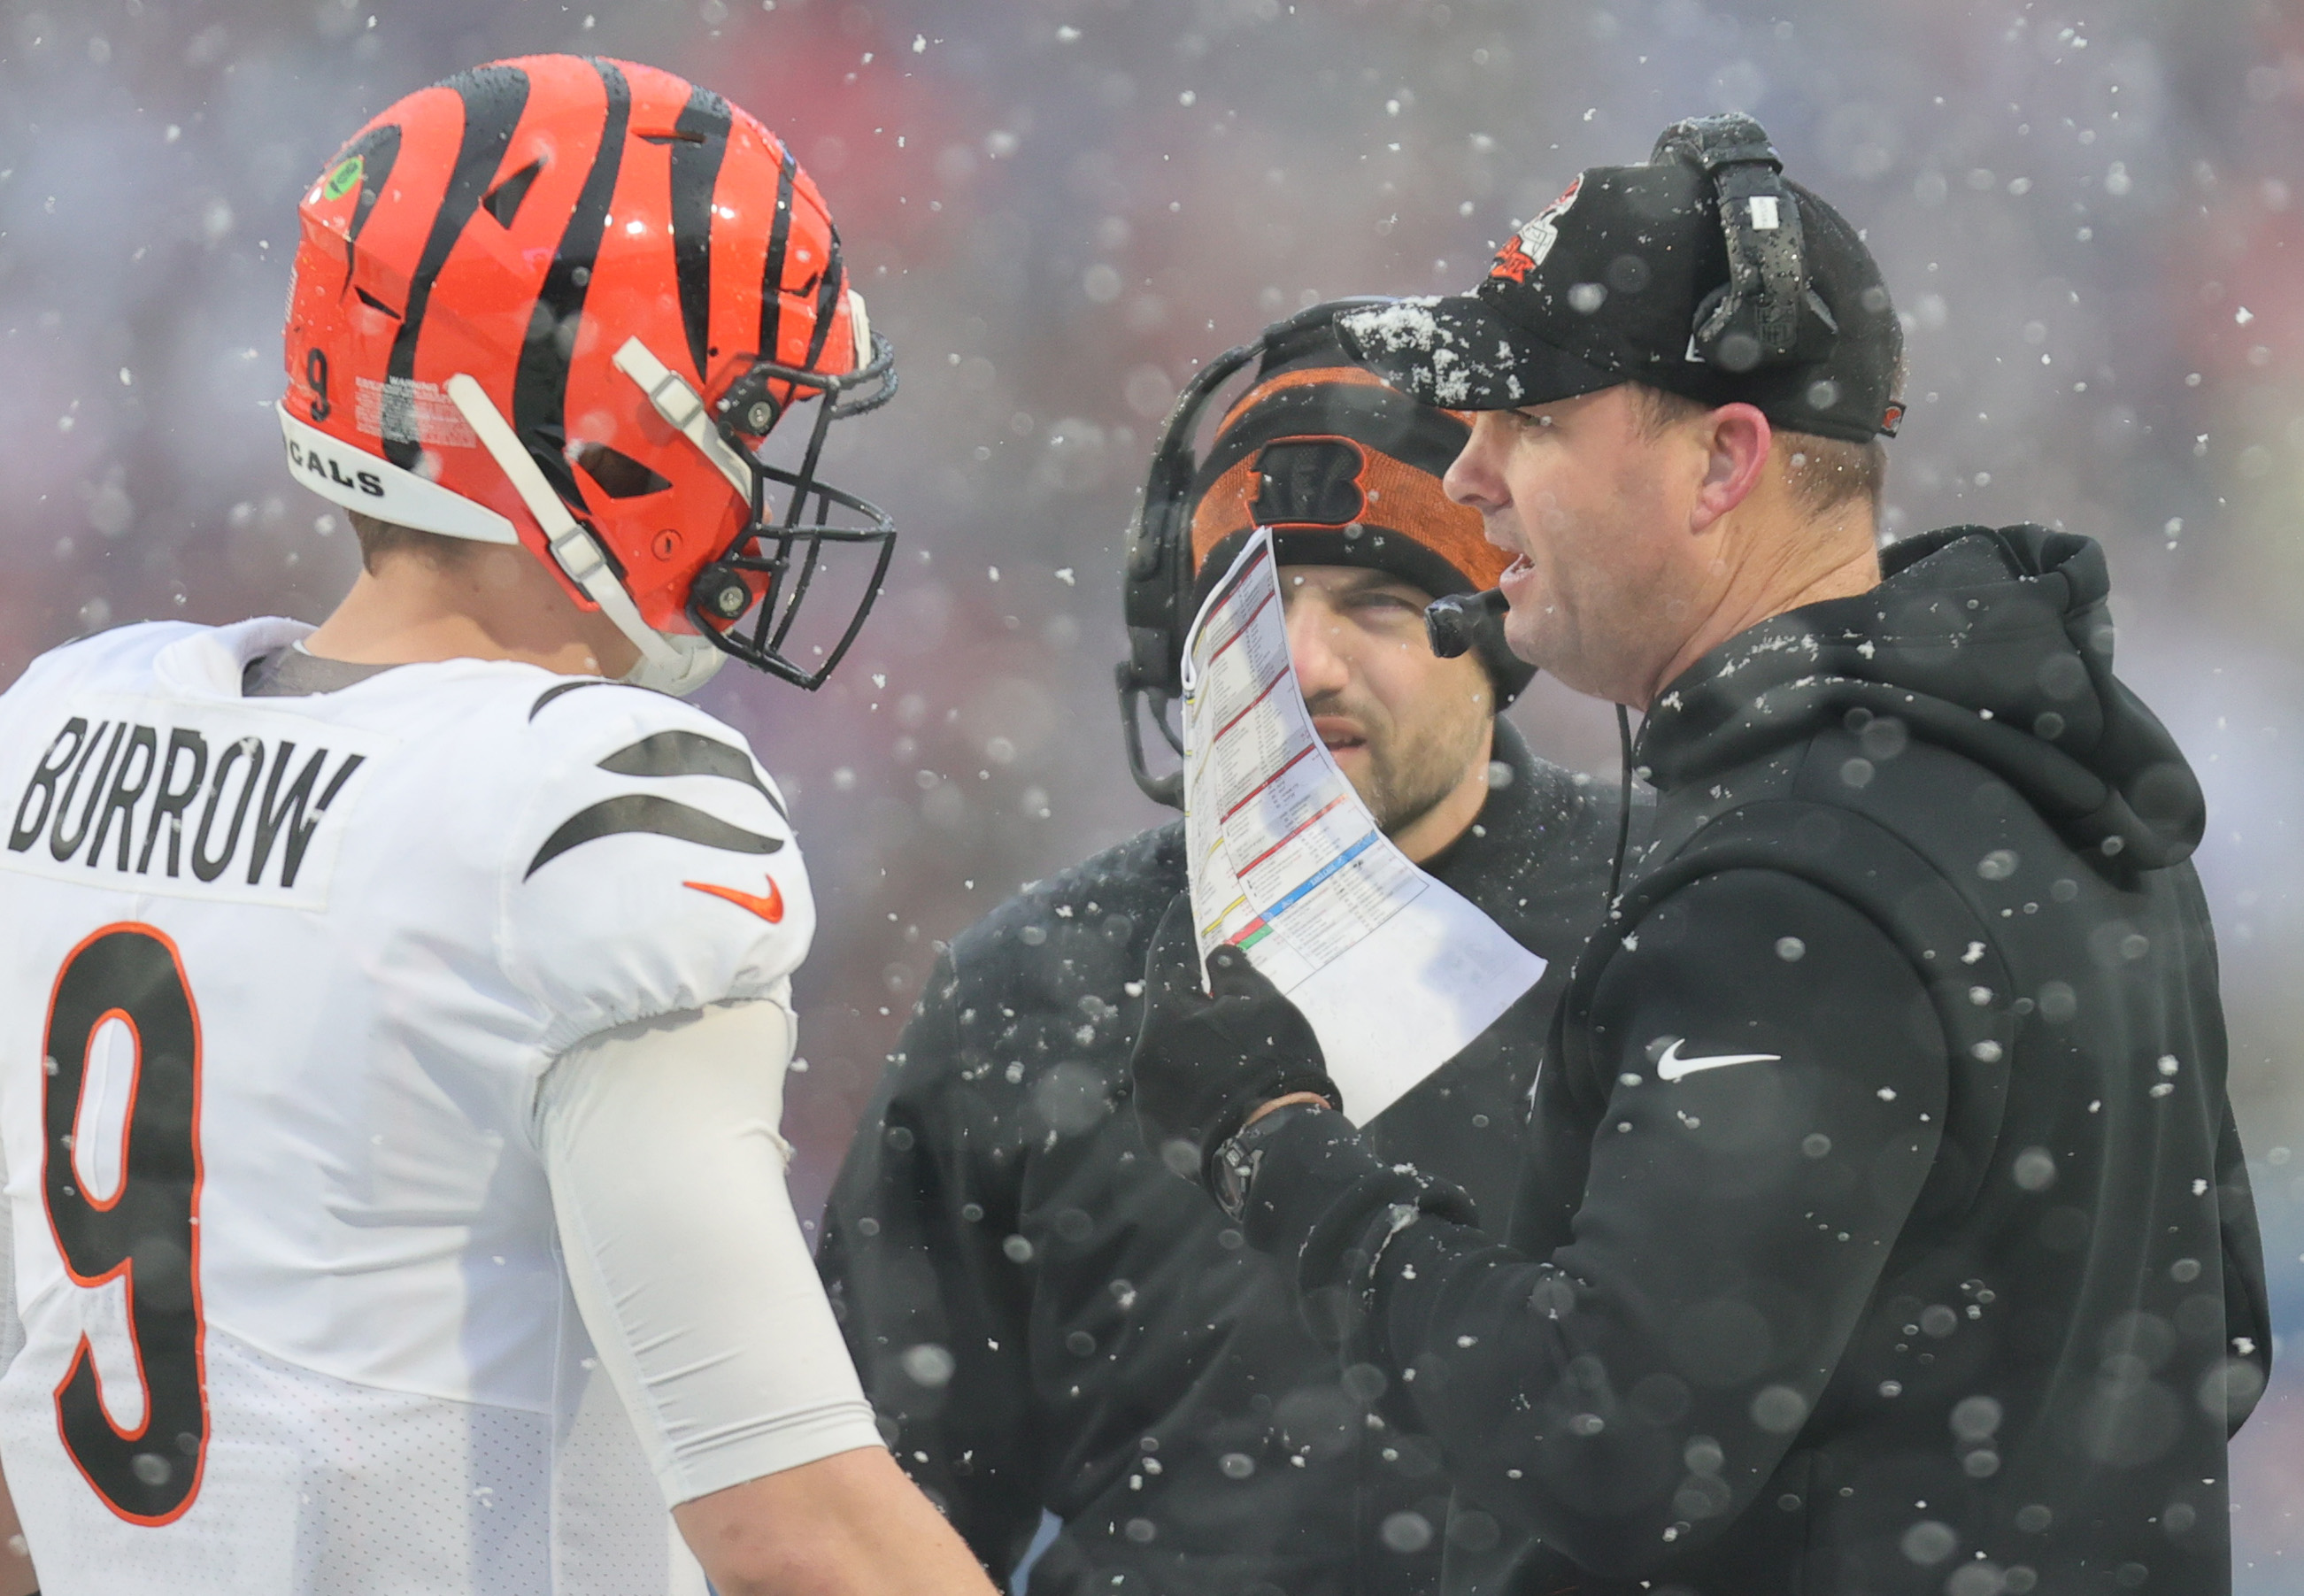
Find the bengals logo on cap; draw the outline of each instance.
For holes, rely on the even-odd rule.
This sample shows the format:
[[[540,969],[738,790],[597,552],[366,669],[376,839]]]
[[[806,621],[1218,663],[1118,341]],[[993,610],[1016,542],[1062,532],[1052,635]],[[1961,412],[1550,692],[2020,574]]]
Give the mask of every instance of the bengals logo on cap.
[[[1490,276],[1505,278],[1520,284],[1545,260],[1557,241],[1557,221],[1572,205],[1580,193],[1582,179],[1580,173],[1555,200],[1520,227],[1499,251],[1492,266]]]

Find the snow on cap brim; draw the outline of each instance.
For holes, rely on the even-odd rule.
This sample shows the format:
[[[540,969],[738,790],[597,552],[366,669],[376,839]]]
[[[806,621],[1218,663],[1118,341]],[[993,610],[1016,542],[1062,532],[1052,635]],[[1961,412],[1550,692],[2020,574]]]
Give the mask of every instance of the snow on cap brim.
[[[1474,411],[1517,408],[1597,391],[1626,380],[1622,375],[1604,370],[1512,327],[1488,301],[1476,295],[1408,297],[1338,315],[1335,325],[1342,344],[1351,358],[1391,385],[1426,403],[1451,410]]]

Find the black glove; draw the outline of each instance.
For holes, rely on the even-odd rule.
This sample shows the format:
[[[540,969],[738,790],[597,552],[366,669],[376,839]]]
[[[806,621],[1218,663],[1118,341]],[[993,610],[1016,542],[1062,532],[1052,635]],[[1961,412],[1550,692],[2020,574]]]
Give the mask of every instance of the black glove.
[[[1143,1140],[1156,1151],[1180,1139],[1195,1149],[1204,1185],[1214,1152],[1264,1103],[1294,1092],[1317,1092],[1340,1109],[1341,1092],[1326,1071],[1322,1048],[1305,1018],[1235,947],[1219,947],[1207,958],[1213,996],[1204,993],[1190,893],[1179,893],[1165,913],[1152,940],[1148,964],[1145,1019],[1131,1059],[1134,1102]]]

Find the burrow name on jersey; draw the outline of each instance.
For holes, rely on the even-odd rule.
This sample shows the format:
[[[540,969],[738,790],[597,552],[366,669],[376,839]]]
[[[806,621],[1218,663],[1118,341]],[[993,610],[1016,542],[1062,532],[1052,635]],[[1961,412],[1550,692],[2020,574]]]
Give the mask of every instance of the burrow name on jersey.
[[[0,865],[57,879],[112,883],[139,890],[205,896],[223,895],[312,907],[324,903],[335,833],[349,806],[347,789],[382,746],[370,734],[316,721],[205,713],[177,701],[128,700],[77,706],[45,743],[18,793]]]

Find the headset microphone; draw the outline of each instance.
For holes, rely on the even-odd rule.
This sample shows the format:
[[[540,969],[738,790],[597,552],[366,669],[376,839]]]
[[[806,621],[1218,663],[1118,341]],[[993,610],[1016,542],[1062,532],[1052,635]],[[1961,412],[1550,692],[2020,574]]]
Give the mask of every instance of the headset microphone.
[[[1478,592],[1451,595],[1432,601],[1423,614],[1430,649],[1437,658],[1454,658],[1470,651],[1478,643],[1480,632],[1499,623],[1508,608],[1508,601],[1500,589],[1489,589]]]

